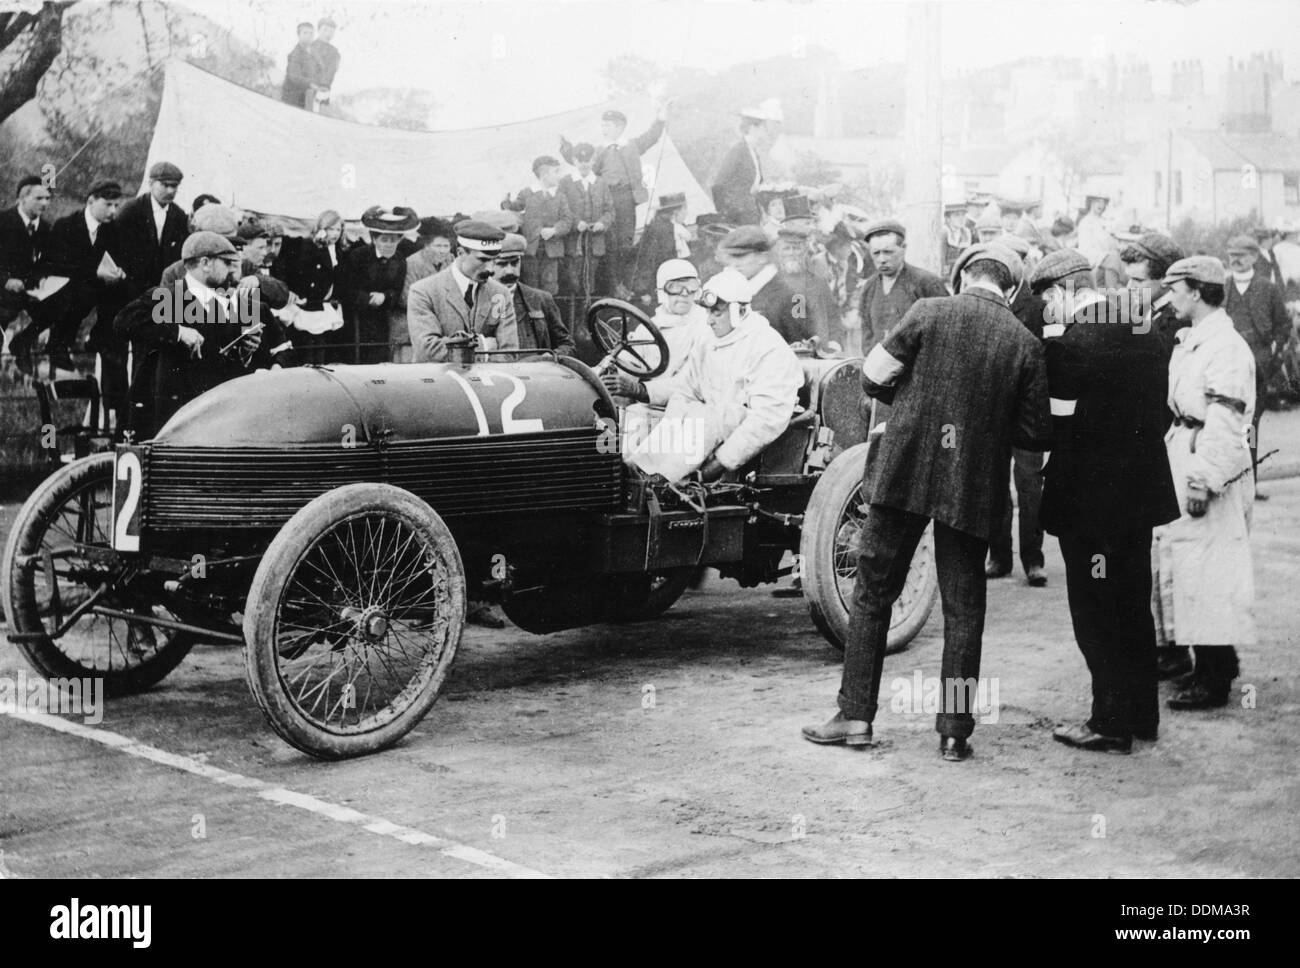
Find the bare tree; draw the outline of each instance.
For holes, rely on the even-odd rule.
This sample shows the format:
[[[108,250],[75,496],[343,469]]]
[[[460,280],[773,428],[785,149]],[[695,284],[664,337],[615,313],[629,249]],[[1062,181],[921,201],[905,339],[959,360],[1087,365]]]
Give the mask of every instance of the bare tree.
[[[35,97],[40,81],[61,50],[63,17],[72,0],[61,0],[61,2],[45,2],[38,12],[0,12],[0,61],[8,65],[0,71],[0,123]]]

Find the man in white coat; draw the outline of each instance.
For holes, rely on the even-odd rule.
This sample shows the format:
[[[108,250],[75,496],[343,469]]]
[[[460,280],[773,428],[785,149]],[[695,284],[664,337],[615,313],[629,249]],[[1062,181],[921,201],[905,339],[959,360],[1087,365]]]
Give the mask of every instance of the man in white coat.
[[[1176,314],[1193,325],[1179,330],[1169,367],[1169,406],[1176,420],[1164,438],[1182,517],[1155,530],[1153,549],[1153,604],[1159,645],[1191,645],[1196,665],[1167,704],[1173,709],[1202,709],[1226,705],[1232,682],[1239,672],[1235,645],[1253,645],[1257,637],[1253,617],[1254,591],[1249,529],[1255,491],[1249,440],[1255,404],[1254,356],[1222,308],[1225,296],[1226,270],[1218,258],[1195,256],[1174,262],[1164,279]]]
[[[802,368],[792,349],[762,315],[750,309],[752,286],[737,269],[726,268],[705,283],[699,301],[706,310],[713,338],[698,344],[681,369],[670,379],[642,383],[617,372],[601,377],[610,392],[666,408],[664,417],[644,442],[631,453],[629,461],[647,472],[679,481],[697,469],[703,481],[713,481],[744,466],[786,429],[797,405],[797,394],[804,381]]]

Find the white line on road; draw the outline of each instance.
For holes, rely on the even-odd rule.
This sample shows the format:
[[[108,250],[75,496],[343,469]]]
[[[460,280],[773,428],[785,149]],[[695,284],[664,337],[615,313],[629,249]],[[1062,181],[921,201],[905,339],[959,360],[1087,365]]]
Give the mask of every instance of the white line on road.
[[[442,838],[306,794],[212,766],[186,756],[169,752],[104,729],[94,728],[40,711],[18,709],[9,704],[0,706],[0,714],[98,743],[124,753],[198,776],[218,784],[252,792],[264,800],[293,807],[408,844],[433,847],[441,854],[514,878],[546,878],[545,874],[522,866],[473,847]]]

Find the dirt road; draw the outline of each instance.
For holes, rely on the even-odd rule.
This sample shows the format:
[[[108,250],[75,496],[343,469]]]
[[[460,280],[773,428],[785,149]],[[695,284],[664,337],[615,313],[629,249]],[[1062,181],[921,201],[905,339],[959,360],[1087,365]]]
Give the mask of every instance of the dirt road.
[[[1053,723],[1087,717],[1087,674],[1071,637],[1059,552],[1047,540],[1049,587],[1030,590],[1019,577],[991,583],[983,675],[998,683],[999,721],[976,727],[974,759],[961,765],[941,762],[931,714],[884,711],[877,720],[877,750],[822,749],[800,740],[799,726],[830,715],[838,682],[838,658],[812,630],[803,602],[712,580],[657,622],[536,637],[517,632],[469,631],[442,699],[418,730],[397,748],[366,760],[329,764],[307,759],[275,738],[246,691],[239,654],[224,648],[198,648],[172,677],[145,695],[108,703],[103,722],[72,734],[0,714],[0,872],[13,876],[491,876],[538,873],[555,876],[1295,876],[1300,870],[1295,738],[1300,730],[1300,642],[1294,615],[1295,578],[1300,557],[1300,480],[1269,482],[1254,531],[1261,644],[1243,651],[1240,685],[1252,689],[1256,706],[1208,713],[1165,713],[1159,743],[1140,743],[1129,757],[1074,752],[1050,740]],[[942,617],[937,612],[911,648],[887,660],[883,697],[917,674],[937,677]],[[0,676],[15,677],[22,665],[12,646],[0,645]]]

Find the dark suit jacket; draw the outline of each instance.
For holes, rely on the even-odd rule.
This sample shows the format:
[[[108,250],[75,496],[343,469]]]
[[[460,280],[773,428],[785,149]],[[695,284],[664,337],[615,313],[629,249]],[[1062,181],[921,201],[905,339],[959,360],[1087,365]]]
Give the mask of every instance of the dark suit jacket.
[[[1076,533],[1102,541],[1174,521],[1180,514],[1163,437],[1170,424],[1167,407],[1168,361],[1161,335],[1153,330],[1143,333],[1121,323],[1088,321],[1084,307],[1062,335],[1044,340],[1049,391],[1057,406],[1074,400],[1074,414],[1053,416],[1052,452],[1046,468],[1040,519],[1045,530],[1051,534]],[[1106,318],[1117,321],[1122,311],[1112,296]]]
[[[565,253],[566,237],[570,231],[574,221],[565,194],[558,186],[553,197],[544,190],[530,191],[526,196],[522,222],[523,235],[527,238],[527,255],[542,255],[548,258],[561,258]],[[540,231],[548,227],[555,228],[555,234],[548,240],[541,240]]]
[[[51,225],[44,218],[40,219],[34,236],[29,235],[16,206],[0,211],[0,290],[8,279],[15,278],[22,280],[27,288],[31,288],[39,281],[41,256],[49,247]]]
[[[711,190],[715,208],[731,225],[758,224],[760,220],[758,206],[752,191],[758,173],[746,141],[742,140],[733,145],[724,157],[712,183]]]
[[[859,306],[859,314],[862,321],[862,338],[864,350],[885,339],[890,329],[897,328],[909,307],[919,299],[948,296],[948,291],[940,277],[905,262],[888,294],[884,293],[882,278],[878,272],[872,274],[863,285]],[[903,309],[895,313],[889,311],[888,302]]]
[[[606,238],[614,224],[615,213],[611,194],[608,185],[603,178],[597,177],[590,188],[570,175],[560,182],[560,191],[565,195],[573,220],[573,228],[565,237],[565,250],[569,256],[581,256],[582,239],[590,239],[590,255],[598,258],[606,255]],[[597,233],[577,231],[577,223],[581,221],[590,224],[603,223],[604,231]]]
[[[796,299],[796,293],[784,277],[778,273],[752,296],[751,309],[762,314],[774,329],[789,343],[805,340],[815,334],[814,323],[810,318],[803,299]]]
[[[46,314],[66,320],[72,334],[93,307],[97,311],[96,322],[88,341],[90,347],[104,346],[112,334],[112,318],[130,300],[129,280],[105,285],[96,274],[105,252],[121,267],[122,253],[117,225],[113,221],[100,225],[92,244],[86,224],[84,208],[56,221],[51,231],[49,247],[43,259],[43,274],[68,277],[69,283],[45,302],[42,308]]]
[[[241,335],[239,320],[214,307],[206,314],[188,287],[182,282],[178,304],[174,288],[153,287],[135,298],[118,313],[113,327],[119,338],[132,340],[136,362],[130,390],[132,428],[144,438],[151,437],[183,404],[219,384],[265,364],[261,356],[272,348],[265,340],[256,356],[246,364],[235,354],[222,355],[219,351]],[[205,337],[200,356],[196,357],[179,341],[179,325],[196,328]]]
[[[291,291],[304,301],[304,308],[309,311],[320,311],[323,307],[323,301],[328,297],[341,301],[344,275],[349,249],[345,248],[341,240],[336,247],[338,266],[333,265],[326,246],[307,239],[295,240],[298,244],[289,249],[285,262],[285,280]]]
[[[645,226],[637,249],[633,287],[637,293],[651,293],[655,292],[658,267],[665,261],[677,258],[676,239],[670,212],[656,214]]]
[[[664,121],[658,120],[642,135],[631,139],[623,146],[608,145],[599,149],[593,161],[593,171],[599,176],[604,178],[612,194],[631,193],[638,204],[649,200],[643,182],[640,156],[657,143],[664,130]]]
[[[870,502],[923,515],[988,542],[996,529],[1009,496],[1011,447],[1043,451],[1050,444],[1050,416],[1043,348],[997,296],[980,288],[956,296],[920,299],[881,346],[904,367],[891,387],[882,387],[863,377],[865,392],[892,404],[886,430],[867,467],[864,489]]]
[[[133,296],[159,284],[164,269],[181,257],[181,250],[188,233],[188,219],[175,203],[168,206],[160,245],[154,221],[151,198],[147,192],[122,205],[115,220],[116,232],[121,250],[121,258],[118,263],[128,277],[124,282],[128,295]]]
[[[514,295],[514,305],[520,349],[550,349],[561,355],[575,356],[575,345],[564,323],[554,298],[548,292],[518,283]]]
[[[1258,267],[1244,294],[1239,291],[1231,277],[1227,279],[1224,309],[1232,320],[1237,331],[1246,341],[1255,357],[1257,373],[1260,378],[1268,378],[1273,368],[1273,352],[1270,344],[1274,342],[1284,343],[1292,332],[1290,320],[1281,289],[1266,279]]]

